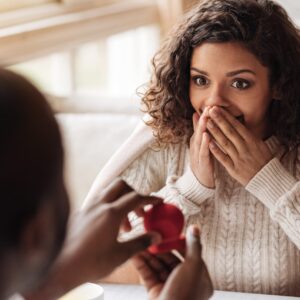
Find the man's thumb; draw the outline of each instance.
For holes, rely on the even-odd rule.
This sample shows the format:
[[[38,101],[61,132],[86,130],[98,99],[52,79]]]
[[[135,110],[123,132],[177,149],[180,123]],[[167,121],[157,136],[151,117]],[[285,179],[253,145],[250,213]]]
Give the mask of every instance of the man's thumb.
[[[201,253],[200,234],[200,230],[198,226],[192,225],[191,227],[190,225],[187,231],[186,241],[187,247],[186,254],[186,258],[195,259],[201,259]]]

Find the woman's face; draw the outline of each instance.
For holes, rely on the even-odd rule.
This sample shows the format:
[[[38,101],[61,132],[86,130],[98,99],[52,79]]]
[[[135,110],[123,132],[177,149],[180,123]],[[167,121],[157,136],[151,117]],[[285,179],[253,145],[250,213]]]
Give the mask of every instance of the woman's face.
[[[189,93],[192,106],[200,114],[206,106],[219,106],[225,109],[238,119],[256,136],[260,138],[265,138],[269,132],[269,121],[268,110],[273,97],[273,93],[270,86],[268,69],[262,65],[254,55],[238,43],[230,42],[226,43],[205,43],[194,49],[191,60]]]

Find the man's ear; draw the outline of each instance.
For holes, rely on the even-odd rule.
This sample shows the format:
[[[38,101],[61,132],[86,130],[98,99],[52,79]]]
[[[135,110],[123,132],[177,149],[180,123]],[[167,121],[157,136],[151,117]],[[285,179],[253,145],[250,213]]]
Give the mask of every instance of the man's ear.
[[[20,242],[19,246],[20,252],[20,256],[23,257],[23,261],[29,268],[33,267],[33,268],[37,267],[38,268],[46,261],[53,246],[54,239],[54,235],[53,231],[55,227],[54,220],[54,215],[53,210],[48,203],[44,203],[38,210],[35,215],[27,222],[22,231],[20,238]]]

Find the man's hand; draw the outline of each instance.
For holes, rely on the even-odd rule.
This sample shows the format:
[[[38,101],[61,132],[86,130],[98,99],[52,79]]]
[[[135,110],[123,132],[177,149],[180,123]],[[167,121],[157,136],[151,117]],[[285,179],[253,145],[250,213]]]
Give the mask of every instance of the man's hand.
[[[96,280],[108,274],[114,269],[136,253],[147,248],[157,236],[153,234],[146,234],[126,242],[119,242],[117,238],[122,224],[128,224],[127,219],[128,213],[149,204],[158,204],[162,199],[142,196],[133,191],[123,181],[119,180],[104,192],[99,202],[88,207],[81,211],[71,219],[69,234],[64,247],[65,251],[72,251],[76,257],[77,262],[83,261],[81,271],[86,273],[85,279],[92,280]]]
[[[156,257],[145,252],[139,254],[133,258],[133,262],[139,273],[144,283],[149,295],[149,299],[154,300],[207,300],[213,294],[213,287],[206,267],[201,257],[201,250],[199,230],[197,227],[190,227],[187,236],[187,251],[185,260],[182,262],[175,256],[170,253],[162,255]]]
[[[128,229],[128,221],[127,216],[130,211],[137,210],[141,214],[141,208],[149,204],[156,204],[162,201],[158,198],[139,195],[135,192],[121,180],[117,180],[108,188],[104,190],[98,202],[94,203],[75,214],[70,218],[68,234],[64,245],[62,251],[50,272],[49,276],[39,289],[26,297],[26,299],[55,299],[75,287],[87,281],[95,281],[108,274],[125,261],[139,251],[144,250],[152,244],[160,241],[159,235],[154,233],[149,233],[125,242],[119,242],[117,238],[122,224]]]

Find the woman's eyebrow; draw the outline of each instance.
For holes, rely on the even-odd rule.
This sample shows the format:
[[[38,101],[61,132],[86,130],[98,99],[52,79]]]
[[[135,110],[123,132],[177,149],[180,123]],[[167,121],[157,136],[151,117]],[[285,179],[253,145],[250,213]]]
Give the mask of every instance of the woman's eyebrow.
[[[256,73],[250,69],[239,69],[237,70],[231,71],[227,73],[226,72],[226,76],[230,77],[235,76],[242,73],[250,73],[254,75],[256,75]],[[198,73],[206,76],[210,75],[207,72],[194,67],[192,67],[189,69],[197,72]]]
[[[237,70],[226,73],[226,76],[231,77],[237,75],[241,73],[250,73],[254,75],[256,75],[256,73],[250,69],[241,69]]]
[[[198,69],[194,67],[191,67],[190,70],[192,70],[196,71],[196,72],[201,74],[204,75],[208,76],[208,73],[202,70]]]

